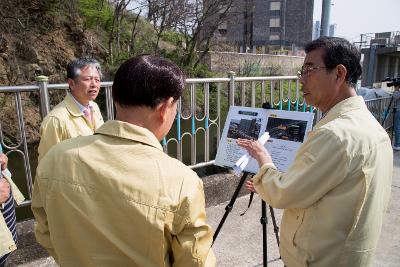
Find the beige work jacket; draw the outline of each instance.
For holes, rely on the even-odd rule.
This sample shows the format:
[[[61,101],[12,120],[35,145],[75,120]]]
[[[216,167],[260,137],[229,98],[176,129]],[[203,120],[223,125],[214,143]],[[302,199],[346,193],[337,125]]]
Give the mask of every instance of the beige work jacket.
[[[0,257],[13,251],[17,249],[16,245],[13,239],[12,234],[9,230],[3,216],[0,216]],[[14,200],[18,205],[22,203],[24,201],[24,197],[15,184],[12,180],[11,178],[11,174],[7,171],[3,171],[3,176],[9,183],[11,187],[12,193]]]
[[[212,230],[206,223],[205,202],[202,182],[192,170],[180,162],[164,153],[159,142],[151,132],[144,128],[120,121],[108,121],[91,136],[79,137],[62,142],[49,151],[39,164],[34,187],[32,209],[37,222],[35,229],[37,241],[46,248],[61,266],[133,266],[151,267],[168,266],[216,266],[215,257],[211,249],[212,237]]]
[[[104,122],[99,108],[95,102],[91,101],[90,104],[93,108],[93,124],[87,120],[82,111],[80,110],[75,101],[70,94],[67,94],[64,100],[56,106],[54,108],[44,119],[40,128],[40,133],[41,137],[38,149],[39,157],[38,156],[39,162],[51,147],[60,142],[74,137],[92,135],[97,128],[101,126]]]
[[[389,137],[368,110],[362,98],[357,96],[346,99],[335,106],[321,119],[310,133],[298,152],[294,162],[286,173],[281,173],[269,164],[264,165],[253,179],[256,190],[264,200],[274,207],[285,209],[281,226],[281,242],[280,251],[283,260],[288,267],[313,266],[325,267],[336,266],[369,266],[381,232],[382,222],[388,203],[391,187],[393,160],[393,154]]]

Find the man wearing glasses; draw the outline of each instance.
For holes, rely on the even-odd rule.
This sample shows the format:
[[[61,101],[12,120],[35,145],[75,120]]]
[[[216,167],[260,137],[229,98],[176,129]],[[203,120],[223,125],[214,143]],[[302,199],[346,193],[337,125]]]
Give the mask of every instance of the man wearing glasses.
[[[306,58],[299,74],[304,98],[307,104],[314,106],[322,111],[324,116],[314,127],[299,150],[294,162],[285,174],[277,170],[268,152],[258,141],[238,140],[238,144],[245,148],[259,162],[260,170],[246,186],[251,190],[256,190],[265,201],[275,208],[284,209],[281,227],[281,242],[280,251],[284,264],[291,267],[302,266],[369,266],[372,262],[372,257],[376,248],[389,199],[392,179],[393,157],[390,140],[386,132],[369,112],[362,98],[356,95],[355,85],[361,73],[360,52],[345,39],[332,37],[322,37],[306,45]]]

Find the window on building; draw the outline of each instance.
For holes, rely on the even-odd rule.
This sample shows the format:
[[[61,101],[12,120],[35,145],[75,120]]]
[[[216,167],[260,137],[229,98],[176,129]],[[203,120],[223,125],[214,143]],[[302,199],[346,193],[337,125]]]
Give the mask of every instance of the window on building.
[[[271,10],[270,12],[269,10],[270,16],[280,17],[279,16],[281,15],[281,11],[279,10]]]
[[[276,34],[273,34],[269,36],[269,40],[272,41],[280,40],[280,35]]]
[[[279,33],[281,30],[281,28],[279,27],[270,27],[270,32],[273,33]]]
[[[273,10],[281,10],[281,3],[279,2],[270,2],[270,8],[271,12]]]
[[[280,27],[280,18],[270,18],[269,26],[272,27]]]

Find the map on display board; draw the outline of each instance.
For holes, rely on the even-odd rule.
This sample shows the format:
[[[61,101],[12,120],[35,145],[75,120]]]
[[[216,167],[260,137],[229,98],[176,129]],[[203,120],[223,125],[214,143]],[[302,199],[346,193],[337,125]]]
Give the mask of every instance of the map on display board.
[[[285,172],[294,160],[297,151],[306,138],[307,132],[311,130],[314,116],[313,112],[302,112],[255,108],[235,106],[231,106],[228,113],[219,145],[215,161],[216,165],[227,167],[232,167],[236,172],[241,171],[252,173],[257,173],[259,167],[257,162],[247,154],[247,151],[236,144],[237,138],[252,139],[259,139],[269,152],[275,165],[280,171]]]

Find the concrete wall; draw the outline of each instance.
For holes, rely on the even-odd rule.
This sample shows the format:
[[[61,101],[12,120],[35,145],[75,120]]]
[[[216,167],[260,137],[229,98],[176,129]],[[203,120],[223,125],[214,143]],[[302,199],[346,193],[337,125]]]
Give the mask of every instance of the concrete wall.
[[[209,52],[203,62],[208,65],[211,71],[217,73],[222,73],[224,74],[229,71],[234,71],[238,75],[244,71],[249,65],[259,65],[262,75],[296,75],[298,71],[303,63],[304,57],[263,54],[237,53],[224,52]]]
[[[374,52],[373,48],[362,49],[361,52],[364,54],[363,65],[361,80],[361,86],[372,87],[373,83],[381,82],[387,77],[391,78],[395,78],[400,77],[400,46],[398,47],[377,47]]]

